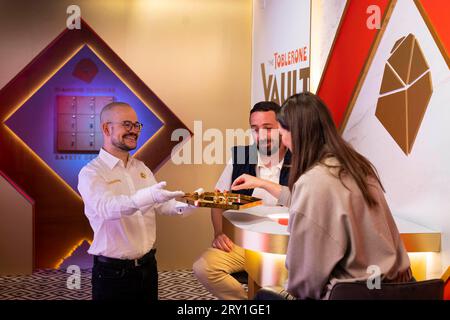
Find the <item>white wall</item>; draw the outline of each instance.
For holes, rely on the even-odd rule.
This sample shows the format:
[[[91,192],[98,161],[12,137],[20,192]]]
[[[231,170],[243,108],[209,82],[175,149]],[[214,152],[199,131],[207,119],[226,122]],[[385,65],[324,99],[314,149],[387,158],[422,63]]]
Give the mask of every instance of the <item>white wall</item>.
[[[323,71],[337,31],[346,4],[346,0],[312,0],[311,5],[312,8],[311,13],[311,91],[316,92]]]
[[[310,67],[310,13],[311,9],[310,0],[253,0],[252,74],[252,105],[262,100],[271,100],[281,104],[291,95],[303,91],[304,82],[309,86],[309,79],[300,76],[300,70]],[[287,57],[290,53],[294,53],[294,57],[299,57],[298,61]],[[288,64],[284,65],[276,63],[282,60],[283,55]],[[263,63],[265,70],[260,67]],[[288,80],[291,86],[289,91]],[[264,81],[263,73],[266,77]],[[272,81],[269,80],[272,75]]]

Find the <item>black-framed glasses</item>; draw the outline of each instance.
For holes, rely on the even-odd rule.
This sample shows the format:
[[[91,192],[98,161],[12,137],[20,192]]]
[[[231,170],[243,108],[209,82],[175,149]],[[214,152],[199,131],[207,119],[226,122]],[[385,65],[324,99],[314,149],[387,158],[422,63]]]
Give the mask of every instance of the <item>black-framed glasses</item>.
[[[136,129],[140,132],[142,130],[143,126],[143,124],[139,122],[126,121],[121,121],[123,122],[109,122],[107,123],[116,124],[121,124],[127,131],[131,131],[133,127]]]

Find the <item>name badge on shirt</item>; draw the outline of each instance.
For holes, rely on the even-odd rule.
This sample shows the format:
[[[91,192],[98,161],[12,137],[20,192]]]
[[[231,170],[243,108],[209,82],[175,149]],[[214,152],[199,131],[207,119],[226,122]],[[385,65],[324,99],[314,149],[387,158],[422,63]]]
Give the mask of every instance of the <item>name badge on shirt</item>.
[[[106,183],[110,184],[108,185],[116,183],[120,183],[122,181],[119,179],[115,179],[117,180],[113,180]]]

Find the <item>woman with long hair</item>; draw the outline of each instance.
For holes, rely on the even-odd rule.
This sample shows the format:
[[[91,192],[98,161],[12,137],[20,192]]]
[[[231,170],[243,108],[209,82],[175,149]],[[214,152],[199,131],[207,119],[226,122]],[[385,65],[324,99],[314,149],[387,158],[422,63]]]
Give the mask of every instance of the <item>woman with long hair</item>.
[[[233,183],[232,190],[248,189],[257,187],[265,189],[279,199],[279,204],[289,207],[289,219],[288,230],[290,234],[286,258],[286,265],[288,272],[287,291],[296,298],[326,299],[333,285],[338,282],[364,280],[374,275],[369,270],[378,270],[381,282],[406,282],[412,279],[409,259],[384,196],[384,190],[376,170],[372,164],[343,140],[336,128],[327,107],[316,95],[307,92],[294,95],[285,102],[277,115],[283,144],[287,146],[292,154],[289,182],[287,187],[246,175],[239,176]]]

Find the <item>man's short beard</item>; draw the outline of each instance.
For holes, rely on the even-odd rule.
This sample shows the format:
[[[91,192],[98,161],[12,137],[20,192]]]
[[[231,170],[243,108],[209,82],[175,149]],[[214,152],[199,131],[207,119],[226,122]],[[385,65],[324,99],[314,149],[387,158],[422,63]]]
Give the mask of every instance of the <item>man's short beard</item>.
[[[113,141],[112,144],[116,147],[124,151],[130,151],[136,149],[136,147],[132,148],[127,146],[127,145],[124,144],[119,142]]]
[[[262,151],[258,142],[257,144],[257,148],[259,153],[264,156],[269,156],[269,157],[279,152],[280,148],[280,147],[279,143],[277,143],[271,144],[270,148],[263,148],[263,150]]]
[[[130,147],[125,144],[113,139],[112,142],[112,143],[115,147],[127,152],[136,149],[137,146],[136,144],[136,147]],[[128,135],[126,135],[122,138],[124,138]]]

